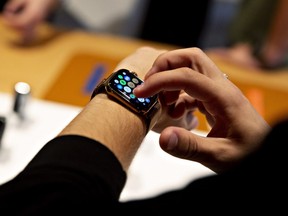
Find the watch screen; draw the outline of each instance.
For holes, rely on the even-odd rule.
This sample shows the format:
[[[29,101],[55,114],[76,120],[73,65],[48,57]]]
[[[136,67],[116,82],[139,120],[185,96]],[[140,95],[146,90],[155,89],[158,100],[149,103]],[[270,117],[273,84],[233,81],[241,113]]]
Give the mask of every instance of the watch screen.
[[[151,106],[155,103],[155,100],[157,100],[157,95],[152,96],[147,98],[137,98],[133,93],[133,89],[137,86],[144,82],[143,81],[135,75],[127,70],[126,69],[122,69],[116,72],[115,72],[113,76],[110,80],[109,84],[113,91],[120,96],[125,100],[131,104],[135,109],[144,111],[144,112],[149,110]]]

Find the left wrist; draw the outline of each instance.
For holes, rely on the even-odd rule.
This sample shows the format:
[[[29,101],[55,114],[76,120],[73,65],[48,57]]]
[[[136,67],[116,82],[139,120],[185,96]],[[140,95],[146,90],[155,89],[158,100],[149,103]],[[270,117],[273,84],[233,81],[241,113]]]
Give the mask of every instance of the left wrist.
[[[69,135],[78,135],[90,138],[96,140],[113,152],[122,165],[124,170],[127,170],[135,154],[142,142],[146,134],[146,126],[142,118],[109,98],[107,94],[101,94],[96,95],[70,123],[62,130],[58,136]]]
[[[139,85],[144,82],[137,75],[137,74],[126,69],[120,69],[111,74],[106,78],[101,81],[96,87],[91,96],[91,100],[96,94],[104,93],[108,95],[110,99],[118,103],[125,108],[131,112],[141,117],[144,121],[146,125],[146,135],[151,128],[155,125],[160,114],[161,106],[159,100],[158,94],[145,98],[138,98],[134,95],[133,90]]]
[[[99,141],[113,152],[118,159],[122,165],[124,170],[127,170],[132,160],[143,140],[146,134],[146,125],[142,118],[121,105],[117,102],[112,99],[106,94],[98,94],[93,98],[88,107],[89,111],[94,115],[91,116],[92,126],[88,128],[95,127],[92,132],[94,135],[94,139]]]

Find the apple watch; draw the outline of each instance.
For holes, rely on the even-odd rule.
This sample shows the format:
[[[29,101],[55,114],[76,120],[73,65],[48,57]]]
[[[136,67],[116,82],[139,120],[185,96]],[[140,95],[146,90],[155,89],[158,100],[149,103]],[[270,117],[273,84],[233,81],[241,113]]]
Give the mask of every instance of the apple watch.
[[[133,89],[137,86],[144,82],[140,79],[135,72],[132,72],[126,69],[121,69],[112,73],[106,78],[101,81],[96,87],[91,95],[91,99],[97,94],[101,93],[105,93],[112,97],[114,100],[126,108],[135,113],[143,118],[146,124],[146,134],[154,126],[160,114],[160,110],[161,106],[159,100],[158,94],[145,98],[137,98],[133,93]]]

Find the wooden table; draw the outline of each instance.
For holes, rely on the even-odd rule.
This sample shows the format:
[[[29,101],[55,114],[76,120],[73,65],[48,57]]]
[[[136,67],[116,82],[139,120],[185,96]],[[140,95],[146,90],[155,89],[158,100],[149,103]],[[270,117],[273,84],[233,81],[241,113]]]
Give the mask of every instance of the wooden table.
[[[136,40],[127,39],[104,34],[95,34],[81,31],[65,29],[54,28],[48,24],[40,26],[38,30],[39,36],[33,44],[24,46],[19,43],[20,39],[16,33],[6,27],[0,17],[0,91],[9,92],[13,91],[13,86],[15,82],[22,81],[28,82],[31,86],[33,90],[33,95],[38,98],[45,98],[61,74],[75,61],[79,63],[83,62],[83,68],[78,68],[78,72],[75,77],[67,75],[71,79],[77,79],[82,76],[87,68],[86,62],[92,61],[94,66],[98,62],[104,62],[106,67],[112,70],[117,63],[125,57],[136,50],[137,48],[148,44],[159,48],[172,49],[173,46]],[[62,86],[63,90],[67,86]]]
[[[124,38],[112,35],[91,33],[72,29],[61,29],[45,24],[39,27],[39,36],[34,43],[26,46],[20,44],[17,34],[6,27],[0,17],[0,92],[4,92],[13,93],[13,88],[15,83],[21,81],[28,82],[31,86],[33,97],[65,103],[80,106],[84,106],[89,100],[91,92],[91,88],[95,83],[95,74],[101,74],[100,78],[111,72],[118,62],[141,46],[151,46],[162,49],[174,49],[178,47],[157,43],[129,38]],[[224,72],[229,75],[229,79],[239,86],[255,107],[264,117],[269,123],[273,123],[284,116],[288,115],[288,71],[253,71],[246,68],[241,68],[226,61],[216,56],[209,55]],[[203,116],[197,114],[201,121],[199,128],[206,129],[206,122]]]
[[[215,61],[222,71],[228,75],[230,80],[237,85],[248,98],[254,106],[271,125],[278,121],[285,117],[288,117],[288,69],[268,70],[259,70],[240,67],[218,56],[207,53],[211,58]]]

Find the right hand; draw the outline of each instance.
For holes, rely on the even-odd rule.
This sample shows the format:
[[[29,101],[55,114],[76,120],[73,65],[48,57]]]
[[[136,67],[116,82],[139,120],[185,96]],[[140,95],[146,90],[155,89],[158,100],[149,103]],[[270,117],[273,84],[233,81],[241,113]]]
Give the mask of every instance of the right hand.
[[[144,84],[136,88],[134,92],[137,97],[147,97],[157,93],[162,92],[165,96],[164,106],[175,104],[183,100],[182,96],[185,91],[185,101],[189,104],[196,104],[198,109],[205,114],[207,119],[211,126],[211,129],[206,137],[199,136],[188,130],[181,127],[168,127],[163,130],[160,135],[160,145],[163,150],[174,156],[199,162],[217,173],[222,172],[230,168],[238,163],[249,154],[259,147],[261,141],[270,129],[269,125],[255,109],[248,100],[242,93],[232,82],[227,79],[219,69],[204,52],[197,48],[186,48],[163,53],[157,58],[149,72],[146,75]],[[170,110],[170,116],[175,116],[179,117],[186,113],[184,109],[176,110],[178,109]]]

